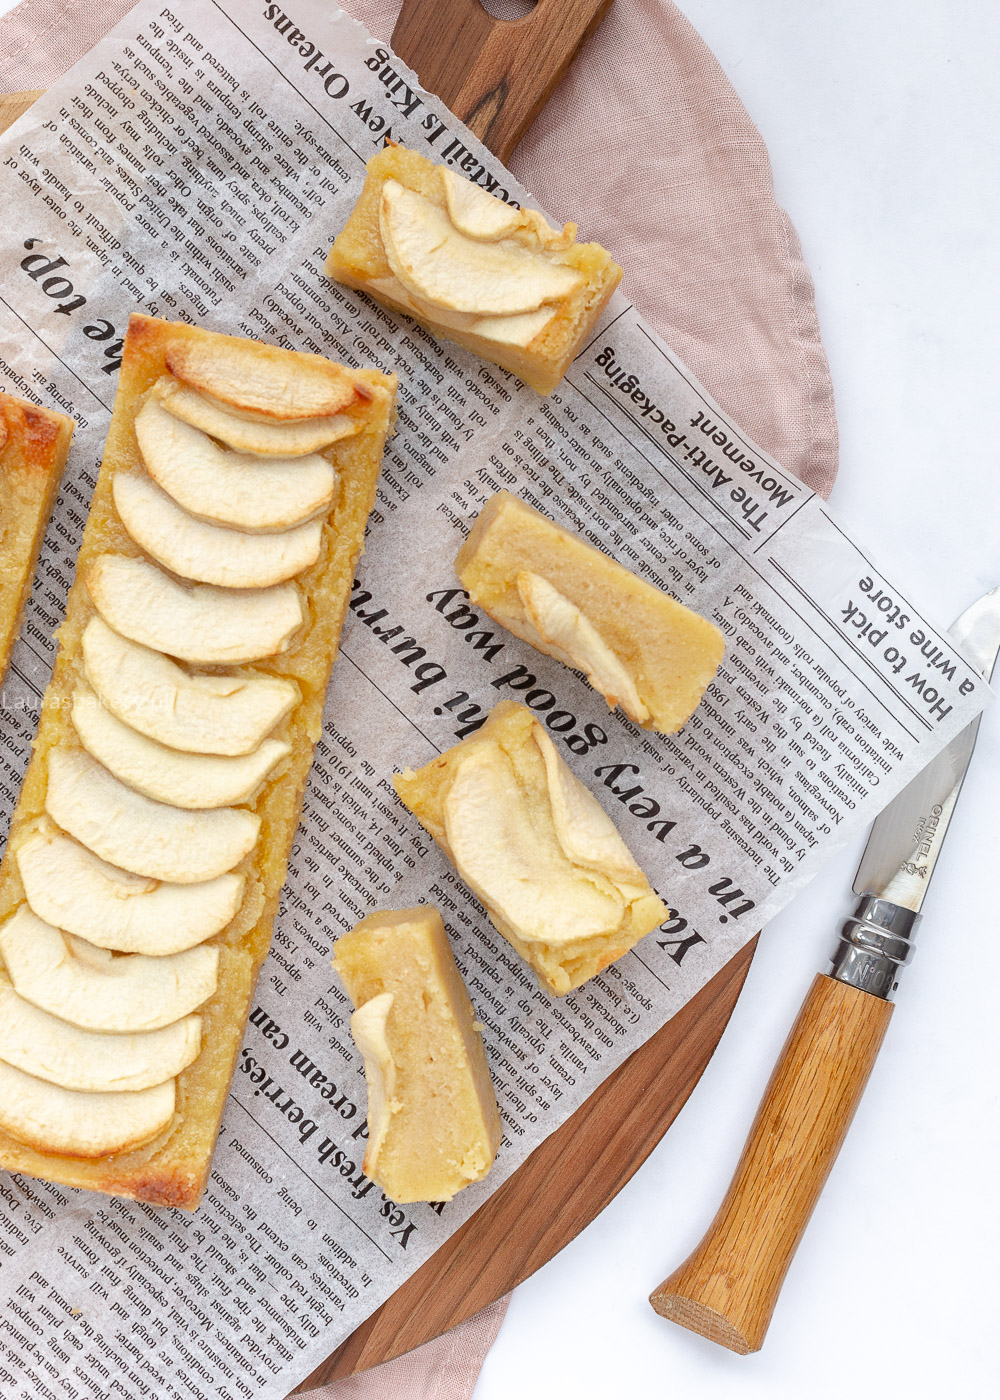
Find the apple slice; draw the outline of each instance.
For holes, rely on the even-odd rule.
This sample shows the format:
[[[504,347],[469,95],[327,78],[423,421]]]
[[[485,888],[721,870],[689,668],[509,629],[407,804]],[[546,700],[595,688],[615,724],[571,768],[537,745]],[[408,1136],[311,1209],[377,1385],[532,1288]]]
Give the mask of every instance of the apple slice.
[[[386,1034],[387,1022],[394,998],[391,992],[383,992],[370,999],[354,1011],[350,1019],[351,1034],[362,1055],[368,1098],[367,1122],[369,1136],[362,1169],[369,1177],[376,1169],[378,1157],[391,1124],[391,1117],[402,1107],[396,1096],[396,1068]]]
[[[610,880],[594,871],[581,872],[560,846],[549,813],[537,809],[519,782],[510,758],[497,742],[483,742],[472,746],[454,765],[452,781],[444,798],[444,826],[449,849],[461,877],[487,907],[498,914],[526,942],[558,943],[597,937],[621,927],[625,905],[621,892]]]
[[[39,1009],[85,1030],[122,1033],[157,1030],[187,1016],[214,993],[218,978],[219,949],[201,946],[168,957],[118,956],[66,934],[35,916],[25,904],[0,928],[0,948],[16,994]]]
[[[556,307],[543,307],[535,311],[509,316],[479,316],[447,310],[437,307],[406,291],[395,278],[371,278],[365,284],[366,290],[388,300],[430,324],[483,337],[499,344],[526,346],[542,331],[557,314]]]
[[[499,316],[479,317],[474,320],[472,329],[475,334],[498,344],[525,347],[550,323],[557,313],[557,309],[553,307],[543,307],[535,311],[507,317]]]
[[[495,241],[513,233],[522,225],[522,212],[518,207],[510,205],[446,167],[437,167],[437,173],[443,186],[448,214],[455,227],[468,237],[480,240]]]
[[[347,369],[317,356],[299,354],[292,358],[286,352],[252,342],[192,340],[175,342],[166,352],[166,366],[174,376],[196,390],[208,394],[232,408],[253,412],[278,420],[299,420],[334,415],[356,399],[360,389]]]
[[[562,251],[571,246],[576,239],[576,224],[568,223],[560,230],[552,228],[542,214],[530,208],[517,209],[446,167],[435,167],[444,191],[449,216],[454,226],[468,237],[485,241],[495,241],[509,237],[516,238],[526,246],[533,245],[551,252]]]
[[[84,749],[122,782],[153,799],[176,807],[197,810],[219,808],[251,801],[273,768],[292,751],[286,741],[265,740],[257,750],[246,756],[234,757],[186,753],[167,747],[135,731],[114,716],[85,683],[79,683],[74,693],[71,713],[74,725]]]
[[[105,622],[119,634],[155,650],[189,662],[207,664],[232,664],[258,660],[284,652],[304,620],[300,596],[292,583],[269,588],[232,591],[205,584],[185,586],[169,578],[160,569],[138,558],[103,554],[90,565],[85,578],[93,601]]]
[[[380,206],[380,230],[390,270],[405,289],[439,307],[484,316],[517,314],[537,310],[544,303],[562,300],[583,283],[582,275],[571,267],[510,244],[483,243],[465,236],[453,226],[445,210],[430,200],[392,179],[383,184]]]
[[[161,1029],[131,1034],[113,1034],[84,1030],[37,1008],[17,994],[6,976],[0,975],[0,1061],[63,1088],[86,1092],[138,1091],[171,1080],[199,1055],[201,1043],[201,1016],[191,1014]]]
[[[250,532],[285,531],[331,509],[339,478],[329,461],[315,454],[286,458],[266,458],[222,449],[211,438],[167,412],[155,399],[149,398],[135,419],[135,430],[142,458],[152,479],[186,511],[208,522]]]
[[[299,421],[260,421],[260,417],[230,408],[208,395],[194,391],[170,376],[163,376],[153,387],[152,396],[173,416],[239,452],[271,457],[297,457],[317,452],[358,432],[362,425],[360,420],[345,413]]]
[[[247,533],[206,523],[183,510],[143,472],[118,472],[113,481],[114,503],[124,526],[135,542],[156,560],[177,575],[198,582],[238,589],[267,587],[288,580],[315,563],[320,554],[323,522],[318,519],[279,533]]]
[[[206,811],[186,811],[154,801],[127,787],[80,750],[54,748],[49,752],[46,810],[56,824],[105,861],[133,873],[180,884],[193,884],[212,879],[232,869],[255,845],[261,824],[259,816],[242,808],[222,808]]]
[[[291,682],[267,676],[191,675],[164,656],[118,635],[98,616],[92,618],[83,632],[82,651],[87,678],[109,710],[134,729],[167,746],[189,753],[232,755],[250,754],[298,701],[298,691]]]
[[[22,1072],[0,1061],[0,1128],[37,1152],[87,1159],[98,1158],[140,1146],[165,1129],[173,1119],[176,1096],[176,1081],[170,1080],[147,1090],[116,1093],[84,1093],[69,1091]]]
[[[165,883],[138,876],[107,863],[60,832],[36,830],[17,847],[15,856],[29,907],[38,919],[105,949],[165,958],[192,948],[221,931],[235,917],[242,901],[245,882],[243,876],[227,872],[207,882],[188,884]]]
[[[611,876],[621,886],[635,886],[638,891],[645,892],[649,884],[612,821],[590,791],[565,764],[549,736],[541,726],[535,725],[532,730],[534,740],[542,755],[553,824],[558,842],[567,858],[573,863]]]
[[[572,668],[584,671],[589,684],[601,694],[612,709],[619,705],[632,720],[641,724],[651,717],[628,670],[583,612],[543,577],[529,571],[517,572],[515,583],[525,612],[539,639],[539,648]]]

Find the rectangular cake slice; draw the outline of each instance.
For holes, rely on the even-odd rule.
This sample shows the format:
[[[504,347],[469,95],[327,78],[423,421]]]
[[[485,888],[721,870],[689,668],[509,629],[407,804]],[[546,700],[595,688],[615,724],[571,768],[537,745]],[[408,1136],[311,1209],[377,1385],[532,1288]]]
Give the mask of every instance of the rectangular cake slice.
[[[622,269],[598,243],[577,243],[575,224],[555,231],[538,212],[504,202],[445,166],[438,166],[417,152],[391,144],[370,159],[365,184],[349,220],[334,242],[325,267],[331,277],[423,322],[435,335],[451,340],[510,371],[544,395],[559,384],[621,279]]]
[[[336,942],[334,966],[357,1009],[351,1019],[352,1034],[363,1055],[368,1092],[368,1142],[363,1171],[396,1203],[449,1200],[457,1191],[487,1175],[500,1144],[501,1125],[480,1031],[437,910],[428,906],[371,914]]]
[[[552,739],[525,706],[507,701],[498,704],[482,728],[421,768],[394,775],[398,795],[450,858],[463,879],[481,902],[496,928],[534,969],[544,987],[558,996],[570,992],[613,962],[670,916],[601,806],[563,761]]]
[[[676,733],[690,717],[716,674],[724,653],[724,636],[713,624],[508,492],[499,492],[484,505],[456,559],[456,573],[473,602],[503,626],[543,652],[585,673],[591,686],[640,725],[662,733]]]
[[[0,870],[0,1167],[152,1203],[194,1208],[202,1194],[259,967],[266,956],[354,572],[393,415],[395,376],[341,366],[322,358],[135,314],[128,327],[114,411],[36,740]]]
[[[0,391],[0,682],[4,676],[19,628],[24,605],[31,589],[35,567],[66,462],[74,426],[72,418]]]

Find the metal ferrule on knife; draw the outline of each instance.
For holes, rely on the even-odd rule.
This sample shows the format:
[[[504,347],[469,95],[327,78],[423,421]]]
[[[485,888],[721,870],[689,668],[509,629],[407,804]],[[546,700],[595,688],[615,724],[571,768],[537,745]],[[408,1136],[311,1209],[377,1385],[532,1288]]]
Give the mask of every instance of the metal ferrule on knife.
[[[922,915],[874,895],[865,895],[860,900],[851,917],[846,920],[840,932],[840,940],[832,959],[831,977],[850,986],[890,1001],[896,987],[899,969],[910,960],[913,950],[913,936]]]

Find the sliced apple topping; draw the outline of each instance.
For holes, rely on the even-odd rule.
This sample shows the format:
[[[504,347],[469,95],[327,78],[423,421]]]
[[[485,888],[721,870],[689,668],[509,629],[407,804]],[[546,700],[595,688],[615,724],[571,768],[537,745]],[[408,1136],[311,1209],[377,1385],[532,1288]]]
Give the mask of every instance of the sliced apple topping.
[[[445,209],[392,179],[383,184],[380,205],[380,229],[386,256],[394,276],[407,291],[439,307],[484,316],[508,316],[537,310],[545,303],[561,301],[582,284],[583,278],[575,269],[509,242],[488,243],[467,237],[452,224]]]
[[[289,713],[299,698],[293,683],[269,676],[191,675],[165,656],[118,635],[98,615],[92,618],[83,633],[82,650],[87,678],[107,708],[132,728],[167,746],[190,753],[244,755],[256,750],[268,733]]]
[[[621,887],[633,885],[638,893],[646,893],[648,881],[611,820],[590,791],[563,762],[548,734],[538,724],[532,727],[533,738],[542,755],[553,824],[558,842],[567,858],[575,864],[612,876]]]
[[[83,1093],[66,1090],[0,1062],[0,1128],[35,1151],[85,1159],[98,1158],[140,1146],[165,1129],[173,1119],[176,1097],[176,1084],[172,1079],[149,1089],[116,1093]]]
[[[45,810],[57,825],[107,862],[139,875],[185,885],[210,880],[229,871],[253,848],[260,830],[260,818],[246,809],[226,807],[205,811],[186,811],[153,800],[127,787],[82,751],[56,748],[50,750]]]
[[[536,311],[508,317],[497,316],[476,318],[472,327],[474,333],[495,343],[521,347],[527,346],[550,323],[557,313],[556,308],[543,307]]]
[[[572,245],[576,236],[576,224],[568,223],[560,230],[553,229],[541,214],[534,210],[513,207],[447,167],[436,167],[444,192],[449,217],[454,226],[467,237],[485,241],[496,241],[506,238],[515,237],[551,252],[562,251]]]
[[[92,563],[86,575],[87,587],[101,616],[114,631],[136,642],[181,660],[205,664],[242,663],[261,659],[284,652],[303,621],[302,601],[293,583],[262,589],[227,590],[206,584],[185,586],[168,577],[158,567],[136,558],[104,554]]]
[[[273,768],[292,751],[286,741],[265,740],[255,752],[239,757],[185,753],[160,744],[134,730],[113,715],[87,685],[81,682],[75,691],[72,706],[73,723],[83,747],[118,779],[154,800],[178,807],[197,810],[224,807],[251,801]]]
[[[556,307],[543,307],[538,310],[511,316],[481,316],[451,311],[438,307],[408,292],[393,278],[372,278],[366,282],[366,289],[386,298],[415,316],[437,326],[480,336],[502,344],[525,346],[539,334],[557,314]]]
[[[334,500],[339,477],[331,464],[318,454],[286,458],[266,458],[222,449],[206,435],[166,411],[151,397],[136,417],[135,428],[142,459],[151,477],[170,497],[191,514],[207,522],[249,532],[282,532],[328,512]]]
[[[460,875],[489,909],[494,910],[525,940],[552,943],[596,937],[622,925],[626,902],[615,884],[600,872],[579,869],[557,840],[550,813],[535,809],[519,784],[511,760],[496,742],[475,744],[455,763],[453,779],[444,800],[444,820],[448,845]]]
[[[172,343],[166,353],[166,366],[177,379],[233,408],[257,413],[276,420],[300,420],[333,415],[351,404],[361,391],[348,370],[318,356],[297,355],[294,359],[279,349],[268,355],[267,348],[252,342],[205,342],[195,340]]]
[[[201,1043],[201,1016],[189,1015],[161,1029],[138,1033],[114,1034],[84,1030],[37,1008],[19,996],[6,977],[0,974],[0,1061],[63,1088],[86,1092],[114,1092],[143,1090],[173,1078],[197,1057]]]
[[[319,518],[281,533],[251,534],[206,523],[183,510],[145,474],[120,472],[114,478],[113,489],[114,503],[124,526],[135,542],[158,562],[180,576],[198,582],[239,589],[265,587],[286,581],[315,563],[320,554],[323,524]]]
[[[367,1124],[368,1136],[363,1169],[369,1177],[374,1170],[393,1115],[402,1107],[396,1097],[396,1068],[388,1042],[386,1031],[388,1017],[394,1000],[392,993],[386,992],[375,996],[354,1011],[350,1019],[351,1034],[362,1055],[368,1096]]]
[[[36,917],[27,906],[22,906],[0,929],[0,949],[16,994],[39,1009],[85,1030],[121,1033],[155,1030],[185,1018],[215,992],[218,976],[219,950],[214,947],[198,947],[166,957],[135,955],[119,957],[63,932]]]
[[[602,694],[612,709],[619,705],[638,724],[650,719],[650,712],[640,697],[634,681],[624,664],[610,648],[580,609],[543,577],[526,570],[516,575],[516,586],[529,621],[537,633],[539,648],[572,668],[584,671],[591,686]]]
[[[190,950],[221,931],[234,918],[242,901],[245,882],[243,876],[227,872],[203,883],[166,883],[135,875],[100,859],[85,847],[59,832],[35,831],[16,848],[16,859],[29,907],[38,919],[105,949],[164,958]]]
[[[362,425],[361,420],[344,413],[299,421],[261,421],[261,416],[230,408],[206,394],[192,390],[170,376],[163,376],[153,387],[152,395],[171,415],[239,452],[268,457],[296,457],[315,453],[358,432]]]
[[[448,213],[452,223],[462,233],[471,238],[490,241],[498,240],[514,232],[521,224],[521,210],[490,194],[486,190],[445,167],[437,167],[437,172],[443,186]]]

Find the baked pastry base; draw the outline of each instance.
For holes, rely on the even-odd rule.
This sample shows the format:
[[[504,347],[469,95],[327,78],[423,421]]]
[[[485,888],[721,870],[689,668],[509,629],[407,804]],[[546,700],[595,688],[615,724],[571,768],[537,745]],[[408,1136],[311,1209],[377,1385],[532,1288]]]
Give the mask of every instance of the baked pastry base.
[[[63,473],[75,424],[71,418],[0,391],[0,682],[4,676],[20,626],[24,606],[30,593],[37,560]]]
[[[0,1167],[57,1182],[164,1205],[194,1209],[201,1199],[258,972],[267,954],[315,745],[321,733],[323,705],[367,521],[374,499],[385,439],[393,420],[396,378],[373,371],[353,371],[371,396],[357,407],[365,425],[356,435],[328,449],[340,477],[339,495],[325,525],[319,561],[297,577],[306,607],[307,625],[287,652],[248,667],[225,670],[287,677],[299,687],[302,699],[274,734],[291,742],[292,754],[269,778],[252,807],[262,818],[261,835],[253,851],[235,869],[246,876],[245,898],[233,922],[215,939],[221,951],[217,992],[200,1008],[203,1036],[201,1054],[177,1079],[177,1107],[170,1127],[140,1148],[92,1161],[36,1152],[0,1130]],[[141,467],[133,423],[146,392],[165,371],[166,350],[186,339],[234,340],[194,327],[133,314],[127,332],[115,408],[81,549],[51,683],[46,691],[34,751],[12,821],[6,854],[0,867],[0,920],[6,919],[26,899],[13,854],[43,814],[49,751],[56,745],[77,745],[70,717],[70,697],[83,672],[80,636],[95,611],[83,579],[90,563],[103,552],[144,557],[124,529],[113,506],[112,485],[116,473]],[[260,345],[261,356],[312,361],[317,357]]]
[[[690,718],[721,664],[725,646],[724,635],[710,622],[505,490],[492,497],[481,511],[456,558],[455,570],[471,601],[521,638],[538,647],[539,638],[529,621],[515,581],[520,570],[542,576],[583,613],[628,672],[650,714],[642,726],[663,733],[675,733]]]
[[[395,1070],[395,1098],[399,1101],[374,1163],[366,1156],[364,1170],[396,1203],[449,1200],[459,1190],[488,1174],[501,1140],[501,1125],[483,1044],[471,1004],[436,908],[423,907],[372,914],[336,942],[333,964],[357,1008],[384,992],[393,994],[385,1031]]]

